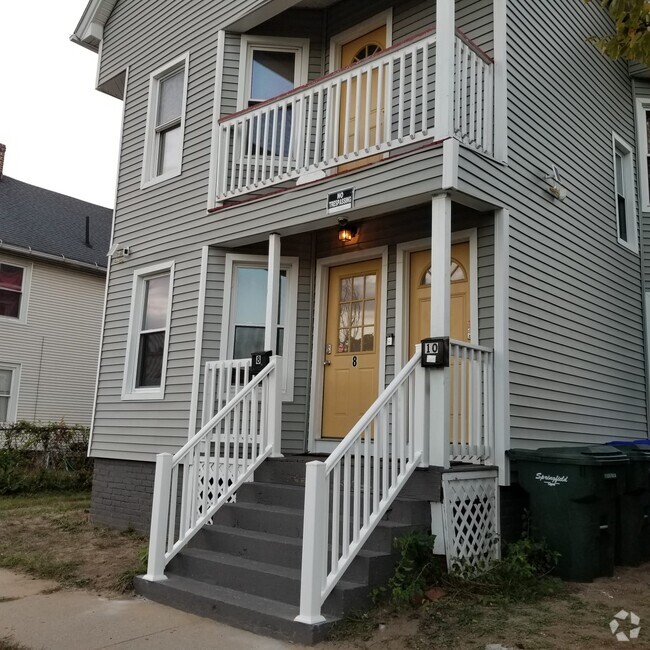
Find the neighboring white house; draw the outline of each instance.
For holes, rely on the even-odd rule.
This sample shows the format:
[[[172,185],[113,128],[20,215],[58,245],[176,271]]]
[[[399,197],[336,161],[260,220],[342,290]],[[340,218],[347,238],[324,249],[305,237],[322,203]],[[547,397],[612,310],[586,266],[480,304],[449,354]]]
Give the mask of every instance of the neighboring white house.
[[[5,147],[0,144],[0,423],[21,420],[89,425],[91,421],[102,320],[108,248],[111,230],[112,210],[22,182],[2,175]]]

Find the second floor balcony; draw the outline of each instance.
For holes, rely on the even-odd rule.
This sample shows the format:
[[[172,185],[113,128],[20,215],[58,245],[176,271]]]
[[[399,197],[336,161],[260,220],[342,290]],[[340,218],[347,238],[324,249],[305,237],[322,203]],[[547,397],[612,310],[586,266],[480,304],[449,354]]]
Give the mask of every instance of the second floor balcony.
[[[328,175],[350,171],[452,137],[487,156],[492,156],[494,148],[494,61],[458,29],[452,39],[446,38],[447,52],[439,52],[440,42],[435,30],[429,29],[386,49],[374,51],[369,47],[350,65],[295,89],[222,118],[218,126],[216,200],[220,204],[320,179]]]

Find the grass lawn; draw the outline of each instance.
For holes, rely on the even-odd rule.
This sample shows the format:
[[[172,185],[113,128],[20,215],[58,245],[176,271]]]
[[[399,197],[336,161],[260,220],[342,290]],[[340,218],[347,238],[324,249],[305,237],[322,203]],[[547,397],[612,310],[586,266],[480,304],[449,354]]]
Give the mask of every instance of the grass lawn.
[[[57,581],[61,586],[87,588],[108,595],[132,591],[132,577],[145,570],[142,561],[147,545],[146,538],[133,532],[121,532],[91,524],[89,520],[90,493],[44,493],[34,495],[0,496],[0,567],[6,568]]]

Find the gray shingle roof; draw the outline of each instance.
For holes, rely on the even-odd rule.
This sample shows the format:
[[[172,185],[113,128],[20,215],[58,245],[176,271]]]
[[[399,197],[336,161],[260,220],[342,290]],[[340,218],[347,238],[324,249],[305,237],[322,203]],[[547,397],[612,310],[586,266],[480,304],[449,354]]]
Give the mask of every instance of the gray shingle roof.
[[[3,243],[57,256],[62,256],[68,259],[106,267],[111,230],[112,210],[4,176],[0,181],[0,239]],[[90,217],[90,247],[85,246],[85,230],[86,216]]]

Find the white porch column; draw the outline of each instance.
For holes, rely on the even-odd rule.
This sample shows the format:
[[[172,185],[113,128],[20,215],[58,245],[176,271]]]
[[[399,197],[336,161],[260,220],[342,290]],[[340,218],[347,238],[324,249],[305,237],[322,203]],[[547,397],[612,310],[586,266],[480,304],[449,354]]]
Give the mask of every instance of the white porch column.
[[[506,208],[495,211],[494,283],[495,287],[494,308],[494,401],[495,459],[499,469],[499,485],[510,485],[509,464],[505,453],[510,447],[510,408],[509,375],[509,265],[510,258],[509,245],[509,212]]]
[[[435,118],[434,139],[441,140],[453,135],[453,100],[455,45],[455,0],[436,0],[436,65],[435,88]]]
[[[277,326],[279,295],[280,273],[280,236],[276,233],[271,233],[269,237],[268,269],[267,282],[267,299],[266,306],[265,327],[264,350],[272,350],[274,355],[278,355],[277,344]]]
[[[431,337],[450,337],[450,279],[449,275],[451,262],[451,198],[445,193],[432,198],[431,271]],[[449,467],[449,457],[450,396],[449,391],[450,373],[448,368],[430,370],[430,387],[429,404],[430,408],[429,431],[429,465]]]

